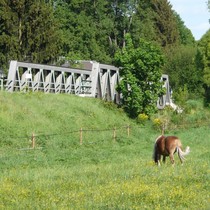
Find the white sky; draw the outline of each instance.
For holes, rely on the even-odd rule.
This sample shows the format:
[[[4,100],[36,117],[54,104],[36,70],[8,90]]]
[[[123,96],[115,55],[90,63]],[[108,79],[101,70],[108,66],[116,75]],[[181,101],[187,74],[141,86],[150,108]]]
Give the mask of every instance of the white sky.
[[[209,28],[210,30],[209,18],[210,20],[210,12],[208,11],[207,4],[207,0],[169,0],[170,4],[172,5],[172,9],[176,11],[184,22],[186,27],[190,29],[192,33],[196,40],[198,40],[206,33]]]

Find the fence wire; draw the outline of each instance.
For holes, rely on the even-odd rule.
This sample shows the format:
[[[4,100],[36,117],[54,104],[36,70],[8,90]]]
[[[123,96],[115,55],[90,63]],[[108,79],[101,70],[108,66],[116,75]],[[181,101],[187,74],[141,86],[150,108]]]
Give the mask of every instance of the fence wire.
[[[65,136],[67,137],[61,139],[66,139],[66,138],[70,139],[75,142],[73,143],[79,142],[80,145],[84,143],[98,143],[99,141],[100,140],[96,140],[93,142],[91,134],[92,133],[100,132],[101,133],[106,132],[110,132],[109,136],[106,133],[106,138],[108,139],[112,139],[117,140],[118,137],[123,135],[126,136],[125,132],[118,132],[118,134],[116,134],[117,131],[126,129],[127,135],[129,135],[131,126],[129,125],[125,125],[127,126],[116,126],[112,128],[99,129],[85,129],[81,128],[77,130],[67,131],[68,132],[52,133],[36,133],[34,132],[30,135],[9,135],[5,137],[1,136],[0,139],[2,144],[8,146],[12,145],[18,148],[23,150],[26,149],[32,149],[36,147],[37,149],[37,146],[44,147],[52,146],[53,143],[49,143],[54,141],[56,137],[61,136]],[[103,142],[105,138],[102,134],[99,138]],[[74,134],[73,137],[69,138],[70,134]],[[56,142],[62,143],[61,142],[56,139]],[[13,141],[16,140],[18,141]]]
[[[14,135],[0,136],[0,144],[8,146],[12,145],[18,148],[34,148],[38,146],[42,147],[46,146],[52,146],[52,142],[51,144],[50,141],[54,141],[58,142],[56,138],[60,136],[64,139],[68,138],[70,144],[72,140],[74,144],[81,144],[79,145],[90,143],[95,143],[104,142],[105,140],[112,139],[114,142],[125,136],[130,136],[132,130],[136,130],[136,128],[140,129],[146,127],[142,125],[123,125],[121,126],[114,126],[111,128],[102,128],[104,129],[98,128],[81,128],[77,130],[55,133],[36,133],[34,132],[30,135]],[[210,127],[210,122],[205,122],[201,123],[197,122],[198,123],[185,123],[177,125],[178,124],[169,124],[163,131],[172,131],[178,130],[185,129],[189,127],[191,128],[206,127]],[[97,133],[98,131],[101,135],[97,138],[91,133]],[[104,132],[111,132],[108,134],[102,134]],[[98,140],[92,140],[93,137]],[[155,129],[161,131],[161,128],[157,129]],[[122,132],[118,132],[121,130]]]

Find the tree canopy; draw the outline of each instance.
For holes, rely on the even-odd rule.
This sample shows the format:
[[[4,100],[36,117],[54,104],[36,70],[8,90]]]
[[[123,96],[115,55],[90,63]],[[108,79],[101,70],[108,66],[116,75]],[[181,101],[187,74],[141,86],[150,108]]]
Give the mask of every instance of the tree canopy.
[[[0,0],[0,44],[1,48],[0,53],[0,64],[3,66],[7,65],[9,60],[15,59],[34,62],[47,63],[52,62],[58,55],[60,51],[59,27],[54,16],[53,8],[52,8],[51,4],[47,3],[43,0],[34,1],[32,0],[18,0],[20,1],[8,0],[9,1]]]
[[[197,65],[202,71],[203,84],[205,91],[205,101],[206,105],[210,105],[210,30],[208,30],[204,36],[203,36],[199,42],[198,46]]]
[[[152,45],[152,44],[141,39],[138,48],[134,48],[134,46],[131,39],[130,34],[126,34],[126,47],[117,53],[115,58],[117,66],[121,67],[120,74],[122,79],[120,82],[118,89],[123,95],[123,105],[125,109],[131,117],[136,117],[140,113],[144,113],[148,115],[152,114],[156,110],[156,106],[158,97],[163,94],[162,83],[160,82],[161,74],[161,68],[164,63],[163,56],[158,48]]]
[[[155,43],[159,45],[164,49],[179,44],[180,40],[184,45],[193,42],[192,37],[187,29],[172,9],[170,3],[166,0],[124,0],[120,1],[114,0],[109,1],[105,0],[76,0],[72,1],[66,0],[50,0],[52,1],[40,0],[36,1],[30,0],[22,0],[18,1],[10,0],[6,1],[0,0],[1,25],[0,23],[1,51],[0,64],[3,65],[12,59],[27,60],[35,62],[48,63],[52,63],[56,61],[60,55],[69,58],[88,60],[95,60],[105,63],[113,63],[114,54],[118,49],[122,49],[125,45],[125,34],[130,32],[134,45],[138,46],[141,38]]]

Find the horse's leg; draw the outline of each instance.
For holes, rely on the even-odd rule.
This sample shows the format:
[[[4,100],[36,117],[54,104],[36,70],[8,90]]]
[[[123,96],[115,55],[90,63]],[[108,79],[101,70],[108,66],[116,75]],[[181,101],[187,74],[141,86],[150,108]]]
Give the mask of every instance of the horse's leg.
[[[158,158],[158,166],[160,166],[161,155],[159,153]]]
[[[172,165],[174,165],[174,158],[173,153],[170,153],[169,155]]]
[[[166,160],[166,157],[167,156],[163,155],[163,160],[164,164]]]

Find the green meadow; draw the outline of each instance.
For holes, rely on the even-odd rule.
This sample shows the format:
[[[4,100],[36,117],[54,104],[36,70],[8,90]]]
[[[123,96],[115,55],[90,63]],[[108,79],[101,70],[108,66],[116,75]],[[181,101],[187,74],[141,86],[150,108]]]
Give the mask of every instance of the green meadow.
[[[169,117],[174,119],[173,126],[165,132],[169,135],[177,135],[181,140],[184,147],[189,146],[191,151],[182,166],[175,153],[175,166],[171,166],[169,159],[159,167],[154,164],[152,160],[153,147],[155,139],[161,133],[150,120],[142,124],[128,118],[124,112],[111,103],[91,98],[82,98],[71,95],[62,95],[38,93],[12,93],[0,92],[0,99],[0,209],[37,209],[82,210],[97,209],[106,210],[110,209],[117,210],[166,209],[206,209],[210,209],[210,110],[202,108],[201,103],[193,101],[189,102],[187,113]],[[32,143],[32,133],[34,137],[34,149]]]

